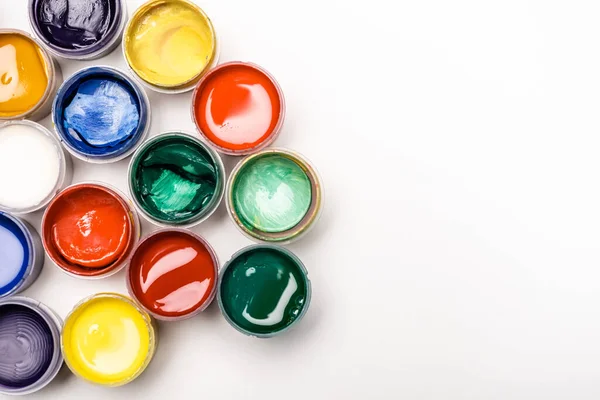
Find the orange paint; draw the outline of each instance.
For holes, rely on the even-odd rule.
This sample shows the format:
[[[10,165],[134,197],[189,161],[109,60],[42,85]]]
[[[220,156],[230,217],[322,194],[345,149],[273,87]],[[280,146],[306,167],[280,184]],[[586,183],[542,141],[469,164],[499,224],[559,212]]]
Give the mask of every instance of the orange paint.
[[[208,73],[199,83],[194,94],[193,111],[195,122],[202,135],[222,152],[228,154],[249,154],[267,145],[273,141],[281,128],[284,116],[284,101],[282,92],[274,78],[261,68],[252,64],[235,62],[221,65]]]
[[[91,276],[103,274],[121,264],[132,250],[135,234],[132,220],[129,214],[129,207],[117,193],[104,186],[92,184],[79,184],[66,189],[53,200],[44,215],[42,226],[44,246],[49,255],[58,266],[76,275]]]
[[[0,118],[10,118],[26,113],[35,107],[43,97],[48,85],[48,69],[40,48],[35,42],[26,36],[18,33],[0,33]]]

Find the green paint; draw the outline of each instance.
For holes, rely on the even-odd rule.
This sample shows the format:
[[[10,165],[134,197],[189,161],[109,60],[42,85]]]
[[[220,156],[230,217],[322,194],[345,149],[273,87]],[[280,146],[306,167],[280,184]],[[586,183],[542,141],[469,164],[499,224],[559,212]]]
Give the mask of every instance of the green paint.
[[[240,169],[233,184],[233,208],[243,224],[250,229],[257,229],[264,232],[284,232],[296,226],[303,218],[310,208],[312,191],[310,181],[304,170],[293,160],[284,155],[271,153],[251,160]]]
[[[232,325],[245,333],[260,336],[270,336],[287,328],[300,319],[307,310],[310,299],[310,283],[300,260],[290,252],[280,247],[263,245],[257,245],[248,247],[238,252],[224,268],[221,276],[218,300],[223,313]]]
[[[212,156],[204,145],[185,135],[179,134],[167,134],[158,137],[152,141],[141,151],[135,157],[132,166],[130,179],[133,195],[142,209],[152,217],[160,222],[175,224],[183,224],[193,222],[201,218],[217,206],[219,198],[219,188],[222,184],[222,172]]]

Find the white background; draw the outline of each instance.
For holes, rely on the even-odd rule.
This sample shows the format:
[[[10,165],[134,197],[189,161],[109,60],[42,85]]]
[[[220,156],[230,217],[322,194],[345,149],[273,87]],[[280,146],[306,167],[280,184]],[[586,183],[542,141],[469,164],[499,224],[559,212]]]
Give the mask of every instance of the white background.
[[[98,388],[75,378],[65,368],[53,384],[30,398],[39,399],[285,399],[598,399],[600,395],[600,160],[598,156],[600,120],[600,5],[597,1],[517,0],[492,1],[470,0],[343,0],[198,0],[215,23],[222,43],[221,61],[240,60],[260,63],[279,80],[287,99],[287,118],[277,143],[304,153],[318,167],[326,187],[326,204],[322,219],[310,235],[290,247],[305,262],[313,283],[313,302],[305,319],[290,333],[268,340],[249,339],[231,328],[220,315],[216,302],[198,317],[179,323],[161,324],[158,353],[145,373],[133,383],[117,389]],[[82,297],[101,291],[126,292],[123,272],[105,280],[89,281],[68,277],[48,260],[40,278],[25,294],[43,301],[64,317]],[[172,96],[149,93],[153,114],[152,136],[170,129],[194,130],[189,114],[190,94]],[[214,216],[193,230],[209,239],[222,261],[250,242],[237,231],[221,206]],[[75,161],[75,182],[94,179],[126,189],[126,160],[113,165],[87,165]],[[25,0],[0,0],[0,26],[28,29]],[[101,60],[89,62],[61,62],[65,78],[86,65],[106,64],[125,68],[120,48]],[[40,212],[25,217],[39,228]],[[225,159],[229,171],[237,160]],[[142,1],[129,1],[130,11]],[[145,222],[144,234],[155,229]]]

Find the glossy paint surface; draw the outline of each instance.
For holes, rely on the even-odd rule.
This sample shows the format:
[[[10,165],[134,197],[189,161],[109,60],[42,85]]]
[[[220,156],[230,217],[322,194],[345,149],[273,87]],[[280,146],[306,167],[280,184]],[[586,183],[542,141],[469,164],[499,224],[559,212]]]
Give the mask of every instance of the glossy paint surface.
[[[130,66],[142,79],[151,84],[166,87],[176,87],[191,81],[202,73],[212,61],[215,52],[216,42],[212,24],[206,15],[196,6],[186,1],[176,0],[160,0],[141,6],[133,16],[124,35],[125,54]]]
[[[268,246],[254,246],[240,253],[228,263],[222,275],[220,283],[219,299],[222,310],[229,320],[242,331],[249,334],[274,334],[290,326],[302,316],[310,294],[308,279],[303,269],[296,260],[285,251],[279,248]]]
[[[84,49],[95,45],[106,38],[115,22],[117,10],[117,0],[39,0],[34,3],[35,10],[34,15],[34,22],[45,39],[56,47],[64,49]]]
[[[296,226],[305,216],[311,205],[311,183],[305,171],[292,159],[279,154],[267,154],[250,161],[240,169],[233,183],[233,207],[240,219],[246,226],[266,232],[283,232]]]
[[[232,63],[218,67],[210,72],[200,83],[195,95],[194,108],[195,120],[200,130],[207,139],[222,149],[237,151],[250,150],[260,145],[271,137],[282,115],[283,100],[273,79],[262,70],[252,65],[239,63]]]
[[[4,214],[0,212],[0,297],[11,291],[21,280],[24,276],[31,257],[26,236],[20,227],[13,221]]]
[[[81,184],[68,188],[59,194],[46,211],[42,224],[44,245],[51,258],[62,268],[74,274],[85,275],[99,273],[121,262],[131,250],[133,237],[131,220],[128,210],[118,195],[105,187],[92,184]]]
[[[0,118],[10,118],[27,112],[35,107],[42,98],[48,85],[48,72],[46,63],[39,47],[35,42],[23,35],[15,33],[0,33]]]
[[[175,224],[184,223],[200,216],[215,206],[214,201],[217,186],[223,179],[221,172],[211,154],[200,144],[191,138],[184,135],[166,135],[158,139],[136,155],[132,163],[131,177],[133,194],[143,209],[152,217],[160,221]]]
[[[152,354],[149,316],[140,312],[126,297],[118,295],[98,295],[78,306],[66,320],[62,338],[62,346],[65,360],[73,372],[85,379],[98,384],[112,386],[123,384],[139,374],[146,366]]]
[[[182,231],[162,231],[145,240],[136,250],[132,258],[129,269],[129,280],[133,296],[148,310],[161,316],[168,317],[179,317],[187,315],[207,305],[214,295],[216,285],[217,265],[213,255],[201,240],[192,235]]]
[[[39,313],[28,307],[17,304],[2,304],[0,308],[0,389],[5,388],[13,389],[26,387],[35,384],[44,376],[51,364],[55,348],[53,335],[50,327],[44,318]]]

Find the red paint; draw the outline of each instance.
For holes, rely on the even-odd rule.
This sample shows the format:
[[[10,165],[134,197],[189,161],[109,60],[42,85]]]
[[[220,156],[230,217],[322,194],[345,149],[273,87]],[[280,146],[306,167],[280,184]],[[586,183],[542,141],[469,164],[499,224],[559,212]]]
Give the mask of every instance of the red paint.
[[[194,94],[194,98],[192,107],[195,121],[202,135],[221,151],[227,154],[249,154],[267,145],[273,141],[280,130],[284,117],[284,101],[282,92],[274,78],[261,68],[252,64],[236,62],[221,65],[211,71],[199,82]]]
[[[208,244],[202,238],[187,231],[174,229],[159,231],[149,236],[141,242],[135,250],[128,269],[128,284],[131,295],[147,310],[158,318],[166,319],[182,317],[188,317],[202,310],[210,304],[215,294],[217,274],[217,264],[216,257]]]
[[[131,252],[135,239],[135,233],[129,207],[119,194],[104,186],[93,184],[80,184],[69,187],[62,192],[51,202],[44,215],[42,223],[43,243],[48,254],[58,266],[73,274],[84,276],[94,276],[103,275],[119,267]]]

